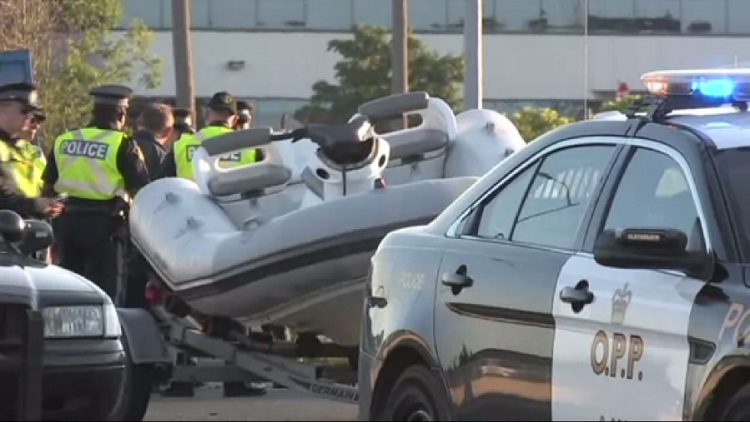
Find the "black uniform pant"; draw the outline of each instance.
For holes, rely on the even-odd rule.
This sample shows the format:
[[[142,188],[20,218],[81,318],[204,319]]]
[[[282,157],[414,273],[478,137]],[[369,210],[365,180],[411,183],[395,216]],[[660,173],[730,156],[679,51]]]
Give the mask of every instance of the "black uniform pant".
[[[114,224],[112,216],[104,212],[70,211],[65,211],[52,222],[57,246],[58,265],[78,274],[92,281],[108,294],[112,300],[116,300],[118,265],[117,248],[112,238]]]

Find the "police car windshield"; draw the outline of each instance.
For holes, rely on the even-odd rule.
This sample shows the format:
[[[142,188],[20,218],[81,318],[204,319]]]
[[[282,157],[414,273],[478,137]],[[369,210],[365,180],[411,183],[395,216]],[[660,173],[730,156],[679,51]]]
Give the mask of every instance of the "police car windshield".
[[[750,147],[733,148],[721,149],[715,152],[714,157],[722,186],[737,230],[744,263],[750,263]]]

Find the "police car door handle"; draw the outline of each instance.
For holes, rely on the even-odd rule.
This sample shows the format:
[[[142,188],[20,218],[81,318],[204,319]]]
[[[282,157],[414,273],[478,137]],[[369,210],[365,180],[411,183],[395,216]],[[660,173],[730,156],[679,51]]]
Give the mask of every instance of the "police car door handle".
[[[586,287],[579,288],[571,287],[566,287],[561,290],[560,295],[560,300],[566,303],[582,305],[591,304],[594,299],[594,294]]]
[[[473,285],[473,280],[470,276],[454,273],[447,273],[443,275],[442,280],[443,285],[451,287],[459,287],[463,288],[465,287],[469,287]]]
[[[385,305],[386,307],[388,302],[386,298],[375,296],[368,296],[366,299],[366,304],[368,308],[377,308],[381,309],[385,307]]]

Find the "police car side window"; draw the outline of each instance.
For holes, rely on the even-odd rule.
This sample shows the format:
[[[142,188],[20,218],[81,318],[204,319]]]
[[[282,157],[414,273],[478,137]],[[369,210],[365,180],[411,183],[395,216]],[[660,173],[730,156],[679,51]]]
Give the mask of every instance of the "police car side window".
[[[607,170],[615,150],[615,145],[581,145],[554,152],[546,157],[536,173],[517,218],[511,236],[512,241],[566,249],[570,249],[574,247],[586,210],[589,206]]]
[[[536,165],[531,165],[525,169],[497,192],[492,199],[483,206],[476,236],[487,239],[508,240],[511,232],[518,208],[520,207],[525,193],[537,167]]]
[[[681,230],[689,236],[689,245],[700,228],[697,208],[685,174],[677,161],[668,155],[661,152],[639,147],[629,161],[615,191],[603,229],[634,227],[661,227]]]

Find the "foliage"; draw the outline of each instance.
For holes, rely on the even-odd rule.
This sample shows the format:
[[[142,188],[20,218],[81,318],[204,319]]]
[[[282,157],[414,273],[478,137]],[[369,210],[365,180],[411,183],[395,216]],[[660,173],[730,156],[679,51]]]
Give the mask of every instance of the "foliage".
[[[633,103],[642,97],[639,95],[629,95],[624,97],[611,100],[604,103],[602,105],[600,112],[609,111],[615,111],[625,112]]]
[[[146,88],[156,88],[161,82],[161,59],[151,54],[149,50],[153,34],[141,21],[134,21],[122,37],[112,34],[112,28],[119,26],[124,15],[120,0],[0,0],[0,50],[28,49],[32,52],[35,78],[47,117],[44,127],[47,144],[64,131],[84,124],[90,116],[91,98],[87,92],[96,85],[128,83],[134,74],[140,74],[138,84]]]
[[[550,108],[544,108],[524,107],[523,109],[515,113],[511,117],[511,121],[515,124],[524,140],[528,143],[545,133],[556,128],[573,122],[575,118],[561,114],[557,110]]]
[[[348,120],[360,104],[373,99],[389,95],[391,91],[391,38],[387,29],[364,25],[356,25],[353,31],[353,39],[336,39],[329,42],[327,51],[334,51],[343,57],[335,66],[336,85],[323,80],[316,82],[312,87],[314,92],[310,104],[296,111],[294,117],[303,122],[342,122]],[[460,90],[463,79],[464,60],[461,56],[441,55],[431,50],[410,32],[408,40],[409,91],[425,91],[433,96],[441,98],[455,109],[460,107]]]

